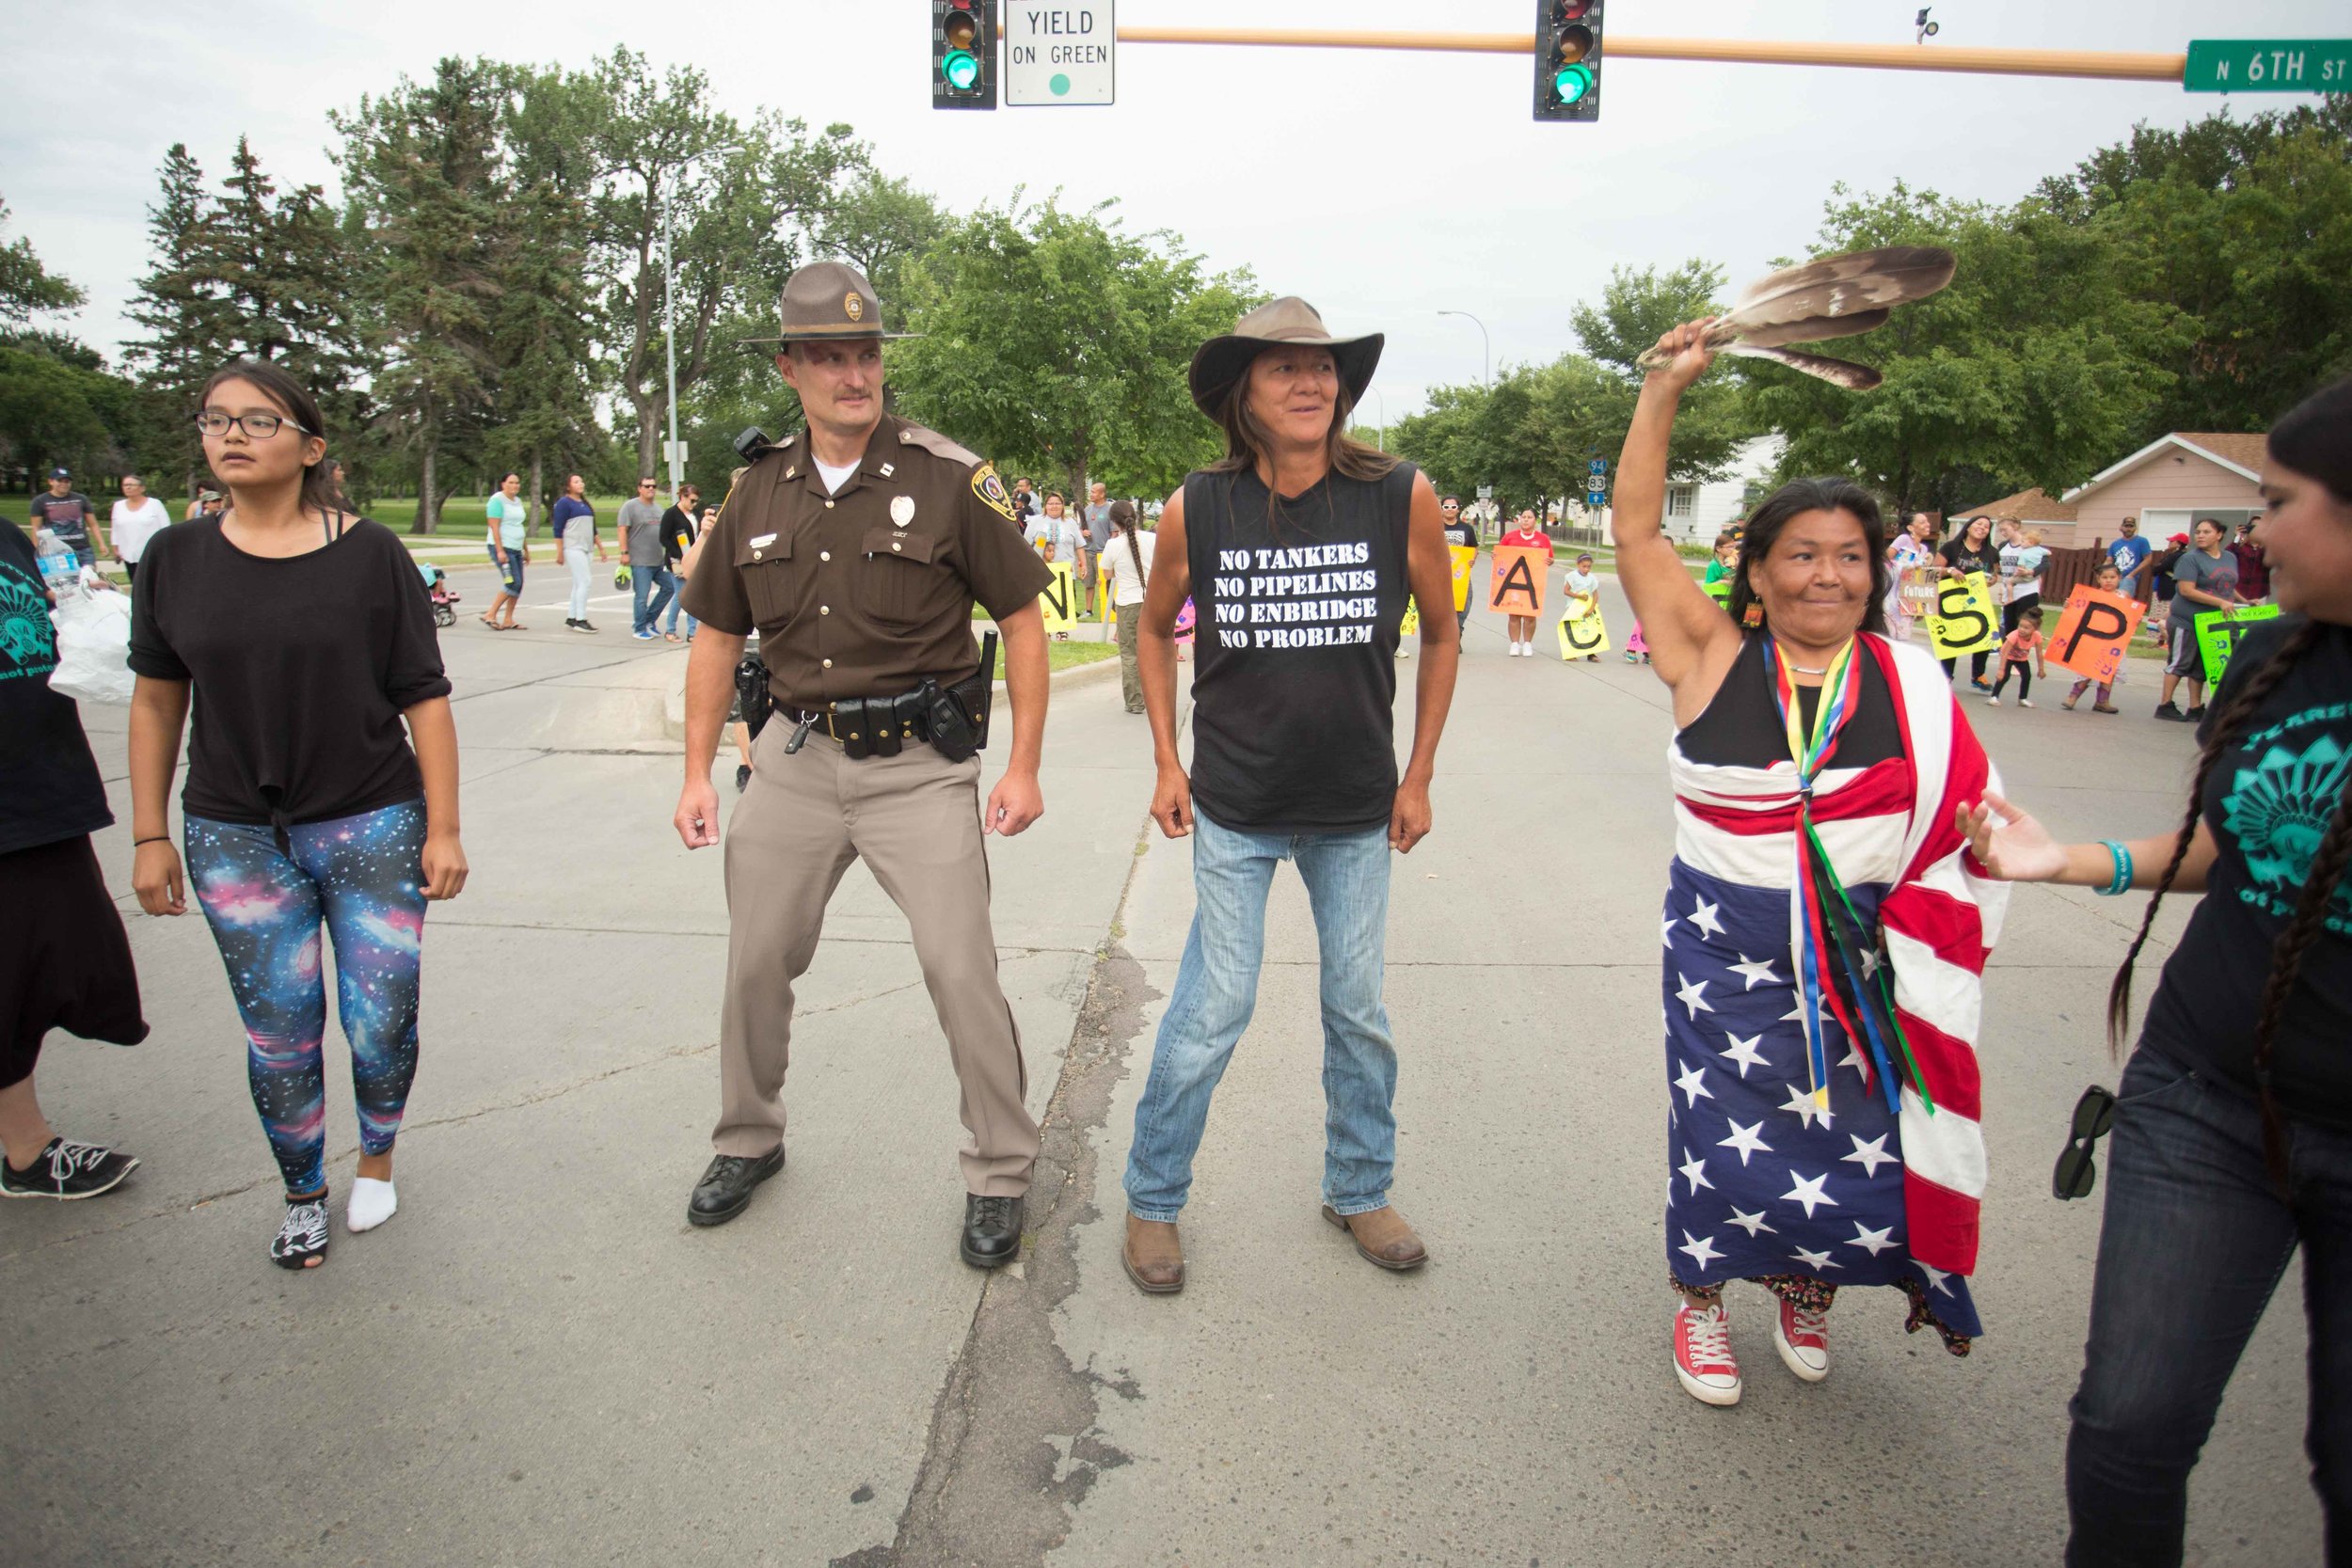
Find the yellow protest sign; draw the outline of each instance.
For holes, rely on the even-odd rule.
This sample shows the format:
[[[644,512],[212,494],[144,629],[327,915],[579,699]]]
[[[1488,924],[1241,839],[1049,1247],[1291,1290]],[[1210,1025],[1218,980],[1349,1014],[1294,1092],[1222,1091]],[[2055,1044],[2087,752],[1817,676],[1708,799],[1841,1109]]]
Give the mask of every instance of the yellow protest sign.
[[[1100,619],[1104,625],[1115,626],[1118,619],[1117,609],[1112,597],[1112,573],[1105,567],[1098,571],[1097,603],[1100,608]]]
[[[1404,638],[1414,638],[1420,634],[1420,616],[1416,601],[1408,595],[1407,605],[1400,627],[1400,635]]]
[[[1049,634],[1070,631],[1077,626],[1081,605],[1072,565],[1067,562],[1047,562],[1053,580],[1039,597],[1045,631]]]
[[[1938,658],[1950,658],[1997,648],[2001,641],[1998,612],[1984,574],[1979,572],[1958,580],[1945,579],[1938,583],[1934,603],[1927,618],[1932,651]]]
[[[1566,661],[1609,653],[1610,644],[1604,620],[1596,602],[1584,614],[1562,619],[1557,625],[1557,635],[1562,659]]]
[[[1491,611],[1529,618],[1537,618],[1541,614],[1549,559],[1549,553],[1541,548],[1498,546],[1493,552],[1492,575],[1486,609]]]
[[[1477,553],[1476,546],[1451,545],[1449,548],[1454,610],[1458,612],[1468,608]]]

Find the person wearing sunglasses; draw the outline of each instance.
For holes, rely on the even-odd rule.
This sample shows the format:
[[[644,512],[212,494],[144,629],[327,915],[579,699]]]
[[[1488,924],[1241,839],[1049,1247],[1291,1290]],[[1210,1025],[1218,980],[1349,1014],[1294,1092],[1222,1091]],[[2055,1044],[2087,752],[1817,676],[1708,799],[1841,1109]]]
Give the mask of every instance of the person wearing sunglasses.
[[[352,1233],[382,1225],[396,1210],[391,1160],[418,1056],[418,1011],[425,901],[455,896],[468,876],[458,834],[458,745],[427,590],[405,545],[389,529],[342,511],[325,467],[323,423],[315,399],[279,366],[238,360],[209,378],[197,419],[207,464],[230,492],[226,514],[168,528],[147,544],[127,661],[135,677],[128,740],[136,895],[149,915],[183,915],[192,890],[220,952],[247,1037],[248,1086],[284,1183],[285,1208],[268,1257],[290,1271],[320,1266],[330,1243],[325,1147],[325,933],[331,940],[341,1023],[350,1047],[360,1152],[345,1217]],[[195,720],[182,800],[186,869],[170,838],[168,796],[193,697]]]
[[[2111,1125],[2108,1182],[2083,1375],[2071,1405],[2068,1564],[2177,1564],[2183,1558],[2187,1482],[2234,1367],[2291,1259],[2303,1249],[2310,1344],[2309,1452],[2327,1523],[2328,1562],[2352,1560],[2352,378],[2315,392],[2270,429],[2262,484],[2273,594],[2288,613],[2248,633],[2238,643],[2200,733],[2201,747],[2183,824],[2170,835],[2062,846],[2026,812],[1991,791],[1958,814],[1977,858],[1994,878],[2092,887],[2105,894],[2155,890],[2109,993],[2109,1037],[2120,1046],[2135,964],[2167,891],[2205,893],[2168,960],[2117,1093],[2086,1095],[2055,1178],[2062,1196],[2090,1193],[2090,1146]]]

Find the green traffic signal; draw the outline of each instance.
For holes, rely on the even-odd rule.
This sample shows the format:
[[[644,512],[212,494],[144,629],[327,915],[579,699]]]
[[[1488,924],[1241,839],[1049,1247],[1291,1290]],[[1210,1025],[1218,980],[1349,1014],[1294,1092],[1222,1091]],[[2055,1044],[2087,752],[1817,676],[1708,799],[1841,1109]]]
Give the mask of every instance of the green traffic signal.
[[[1574,104],[1582,100],[1591,89],[1593,83],[1592,71],[1581,64],[1564,66],[1553,75],[1552,87],[1555,100],[1562,104]]]
[[[960,50],[948,52],[944,59],[941,68],[943,76],[949,87],[957,91],[968,91],[975,86],[979,72],[979,63],[972,54]]]

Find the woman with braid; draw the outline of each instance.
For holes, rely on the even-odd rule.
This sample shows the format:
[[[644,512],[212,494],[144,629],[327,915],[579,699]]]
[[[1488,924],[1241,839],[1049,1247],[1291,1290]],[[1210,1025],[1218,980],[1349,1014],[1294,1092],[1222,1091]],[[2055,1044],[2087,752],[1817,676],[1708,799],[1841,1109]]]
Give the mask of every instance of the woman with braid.
[[[2073,1529],[2068,1564],[2178,1564],[2183,1559],[2186,1484],[2236,1361],[2299,1244],[2311,1339],[2308,1449],[2326,1516],[2329,1562],[2352,1552],[2352,379],[2307,399],[2270,430],[2262,490],[2270,512],[2264,530],[2275,597],[2288,612],[2240,641],[2201,730],[2201,749],[2184,823],[2170,836],[2061,847],[2029,816],[1992,792],[1960,817],[1979,857],[1995,877],[2154,893],[2110,993],[2109,1033],[2120,1046],[2135,964],[2167,891],[2206,893],[2166,965],[2113,1105],[2109,1180],[2082,1381],[2072,1403],[2067,1481]]]

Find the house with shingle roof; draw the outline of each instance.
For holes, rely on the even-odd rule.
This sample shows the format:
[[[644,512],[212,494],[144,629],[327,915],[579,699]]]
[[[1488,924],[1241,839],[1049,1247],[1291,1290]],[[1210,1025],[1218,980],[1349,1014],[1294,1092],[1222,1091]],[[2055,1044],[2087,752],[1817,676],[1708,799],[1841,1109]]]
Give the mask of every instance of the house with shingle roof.
[[[2096,474],[2061,498],[2074,511],[2073,534],[2062,543],[2079,546],[2117,536],[2117,525],[2126,515],[2139,519],[2139,534],[2160,547],[2170,535],[2189,532],[2194,521],[2210,516],[2223,525],[2226,534],[2264,509],[2258,491],[2266,438],[2260,433],[2170,433]]]

